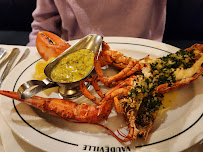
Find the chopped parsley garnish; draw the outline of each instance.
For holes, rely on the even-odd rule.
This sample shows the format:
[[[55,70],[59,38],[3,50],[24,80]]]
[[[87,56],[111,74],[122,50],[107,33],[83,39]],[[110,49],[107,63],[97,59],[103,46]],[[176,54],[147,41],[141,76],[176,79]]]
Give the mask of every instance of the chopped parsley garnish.
[[[142,126],[150,125],[149,124],[152,120],[153,122],[153,116],[154,114],[159,108],[162,104],[163,95],[158,93],[155,93],[155,89],[160,85],[163,84],[168,83],[168,86],[170,86],[177,81],[174,73],[177,68],[181,68],[185,69],[189,68],[193,65],[195,56],[194,51],[192,51],[180,50],[173,54],[169,54],[166,56],[156,59],[151,63],[150,62],[151,72],[152,76],[148,77],[144,77],[144,73],[142,73],[142,77],[132,90],[131,88],[128,96],[130,100],[130,103],[128,103],[128,108],[124,110],[134,109],[132,108],[136,107],[137,109],[137,106],[133,106],[137,104],[140,106],[139,109],[138,113],[136,116],[136,123]]]

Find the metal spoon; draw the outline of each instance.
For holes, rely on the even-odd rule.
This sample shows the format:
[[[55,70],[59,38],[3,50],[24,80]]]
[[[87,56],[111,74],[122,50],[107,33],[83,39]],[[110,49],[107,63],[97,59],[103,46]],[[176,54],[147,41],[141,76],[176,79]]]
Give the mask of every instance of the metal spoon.
[[[7,64],[0,78],[0,88],[1,86],[1,85],[3,81],[8,74],[17,56],[20,52],[21,51],[17,48],[14,48],[9,54],[9,59]]]

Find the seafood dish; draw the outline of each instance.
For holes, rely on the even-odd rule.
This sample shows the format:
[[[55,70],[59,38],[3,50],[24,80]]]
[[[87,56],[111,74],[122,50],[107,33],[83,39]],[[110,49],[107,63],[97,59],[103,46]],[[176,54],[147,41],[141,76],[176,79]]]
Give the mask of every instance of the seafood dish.
[[[165,94],[170,91],[187,85],[199,78],[203,73],[203,44],[196,44],[184,50],[180,50],[175,53],[171,53],[160,58],[152,59],[148,56],[140,59],[136,59],[126,56],[120,52],[111,50],[109,45],[103,41],[101,50],[97,57],[94,58],[94,69],[96,74],[91,78],[81,80],[79,86],[82,93],[86,98],[90,99],[93,103],[92,105],[83,102],[79,104],[73,101],[63,99],[47,98],[36,96],[26,99],[21,99],[17,92],[0,90],[0,94],[28,104],[48,114],[61,118],[70,122],[78,123],[85,123],[96,124],[105,128],[120,142],[126,142],[136,140],[138,136],[146,141],[155,121],[160,107]],[[36,46],[39,53],[42,58],[47,61],[57,56],[70,47],[70,45],[52,33],[45,31],[43,31],[38,33],[36,41]],[[128,129],[128,133],[125,137],[121,138],[104,126],[99,124],[100,121],[107,119],[113,107],[115,107],[116,112],[123,115]],[[119,72],[115,75],[106,77],[101,68],[108,65],[115,67]],[[88,89],[84,83],[89,82],[93,87],[101,99],[96,98]],[[100,90],[99,82],[110,88],[108,92],[104,93]]]

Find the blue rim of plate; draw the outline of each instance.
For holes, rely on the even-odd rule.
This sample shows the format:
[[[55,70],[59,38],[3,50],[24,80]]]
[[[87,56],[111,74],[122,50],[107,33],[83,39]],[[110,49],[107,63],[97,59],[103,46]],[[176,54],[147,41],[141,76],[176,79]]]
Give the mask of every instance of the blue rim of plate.
[[[39,133],[47,137],[60,142],[74,146],[79,146],[79,144],[71,143],[67,141],[61,140],[54,137],[48,135],[40,131],[27,122],[21,115],[17,109],[15,104],[15,100],[13,98],[13,105],[15,110],[24,123],[25,123],[30,127]],[[160,141],[155,142],[141,145],[135,146],[135,148],[139,148],[148,146],[157,144],[167,141],[176,137],[182,134],[190,129],[203,117],[203,112],[196,121],[195,121],[188,127],[182,131],[168,138],[160,140]],[[155,49],[168,53],[172,53],[171,52],[155,47],[150,46],[141,44],[131,43],[112,42],[108,42],[108,44],[120,44],[131,45],[135,45],[142,46]],[[24,72],[34,64],[40,60],[42,60],[40,59],[42,58],[38,59],[29,65],[23,70],[17,79],[13,87],[13,91],[15,90],[16,86],[17,83],[20,78]]]

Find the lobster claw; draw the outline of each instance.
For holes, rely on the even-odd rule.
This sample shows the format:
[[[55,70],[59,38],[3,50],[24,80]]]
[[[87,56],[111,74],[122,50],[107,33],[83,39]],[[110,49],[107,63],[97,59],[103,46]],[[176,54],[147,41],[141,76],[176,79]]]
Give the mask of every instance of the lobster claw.
[[[58,36],[50,32],[46,31],[40,31],[37,35],[36,42],[36,46],[39,53],[42,58],[47,61],[48,60],[53,57],[56,57],[66,50],[66,49],[70,47],[70,44],[69,44],[65,42]]]

